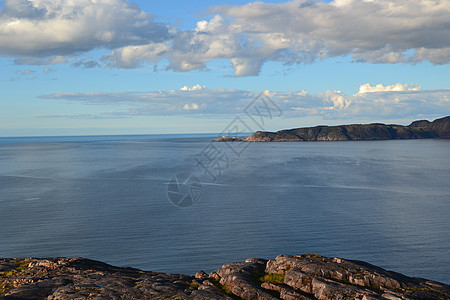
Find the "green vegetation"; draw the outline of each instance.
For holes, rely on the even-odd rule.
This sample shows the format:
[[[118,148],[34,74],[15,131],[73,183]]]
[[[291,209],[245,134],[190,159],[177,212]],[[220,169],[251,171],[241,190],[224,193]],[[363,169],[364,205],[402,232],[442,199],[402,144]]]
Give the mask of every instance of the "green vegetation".
[[[14,275],[14,274],[19,272],[23,270],[28,268],[28,266],[31,261],[21,261],[18,266],[13,270],[8,271],[4,272],[0,272],[0,276],[3,277],[8,277]]]
[[[0,275],[2,277],[7,277],[11,276],[15,273],[16,273],[14,270],[13,271],[1,272]]]
[[[225,293],[229,295],[235,295],[232,292],[227,286],[219,284],[220,285],[219,289]]]
[[[214,285],[215,288],[224,293],[230,296],[235,299],[242,299],[233,294],[232,291],[226,286],[221,284],[216,280],[212,278],[209,278],[209,280],[211,280]]]
[[[22,261],[19,265],[15,270],[20,271],[28,268],[28,267],[31,262],[32,261]]]
[[[284,284],[285,274],[282,274],[270,273],[258,278],[258,281],[261,282],[267,282],[275,284]]]
[[[187,284],[189,285],[188,286],[195,289],[199,289],[198,288],[200,285],[196,283],[191,282]]]

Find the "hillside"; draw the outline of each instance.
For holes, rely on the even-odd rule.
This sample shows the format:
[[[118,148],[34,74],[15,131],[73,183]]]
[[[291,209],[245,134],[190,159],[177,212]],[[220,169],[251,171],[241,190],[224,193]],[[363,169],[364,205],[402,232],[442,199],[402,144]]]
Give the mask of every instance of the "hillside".
[[[361,140],[382,140],[405,139],[422,139],[439,138],[446,139],[450,138],[450,116],[438,119],[431,122],[425,120],[413,121],[409,126],[395,125],[387,125],[379,123],[367,124],[359,124],[332,126],[321,126],[283,130],[275,132],[258,131],[242,140],[248,142],[277,142],[300,141],[338,141]],[[219,139],[214,141],[221,141]]]

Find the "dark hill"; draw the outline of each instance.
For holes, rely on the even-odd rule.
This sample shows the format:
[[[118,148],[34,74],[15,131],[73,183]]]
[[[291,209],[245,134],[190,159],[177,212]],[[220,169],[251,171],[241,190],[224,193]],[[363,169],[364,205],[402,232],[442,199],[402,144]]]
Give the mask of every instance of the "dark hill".
[[[242,141],[251,142],[273,142],[296,141],[337,141],[360,140],[380,140],[403,139],[420,139],[441,138],[446,139],[450,138],[450,116],[434,120],[432,123],[426,120],[413,121],[410,125],[406,126],[392,124],[388,125],[378,123],[368,124],[358,124],[334,126],[321,126],[283,130],[276,132],[270,132],[258,131]]]

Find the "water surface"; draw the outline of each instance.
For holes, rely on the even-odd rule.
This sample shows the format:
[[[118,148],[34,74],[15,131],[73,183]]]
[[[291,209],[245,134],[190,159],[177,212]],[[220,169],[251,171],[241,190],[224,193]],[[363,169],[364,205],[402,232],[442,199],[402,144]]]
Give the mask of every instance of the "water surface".
[[[226,152],[229,164],[214,182],[195,161],[210,145],[211,136],[111,136],[105,137],[41,138],[0,138],[0,257],[46,257],[50,256],[87,257],[122,266],[129,266],[155,271],[192,274],[201,269],[209,272],[226,262],[241,261],[249,257],[272,258],[279,254],[295,254],[312,253],[362,260],[409,275],[450,283],[450,184],[449,140],[426,140],[343,142],[252,143],[238,156],[222,143],[213,145]],[[167,183],[175,174],[192,173],[202,181],[202,198],[193,206],[182,209],[171,204],[167,196]]]

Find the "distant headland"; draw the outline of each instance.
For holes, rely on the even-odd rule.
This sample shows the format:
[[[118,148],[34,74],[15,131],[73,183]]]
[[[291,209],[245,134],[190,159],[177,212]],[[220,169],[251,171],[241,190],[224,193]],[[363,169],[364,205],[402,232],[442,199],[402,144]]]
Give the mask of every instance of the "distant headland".
[[[223,136],[213,140],[216,142],[234,142],[238,141],[251,142],[280,142],[303,141],[349,141],[372,140],[420,139],[430,139],[435,138],[450,139],[450,115],[433,121],[423,120],[414,121],[409,126],[398,125],[392,124],[388,125],[380,123],[343,125],[335,126],[321,126],[281,130],[276,132],[258,131],[246,138],[240,138]]]
[[[365,262],[359,261],[325,257],[315,254],[308,255],[280,255],[271,261],[258,258],[248,259],[244,262],[228,263],[209,274],[199,270],[194,276],[141,271],[137,269],[116,267],[97,261],[82,258],[0,259],[0,299],[47,299],[51,300],[64,299],[246,299],[273,299],[364,299],[368,300],[385,299],[450,299],[450,286],[430,280],[410,277],[375,266]]]

